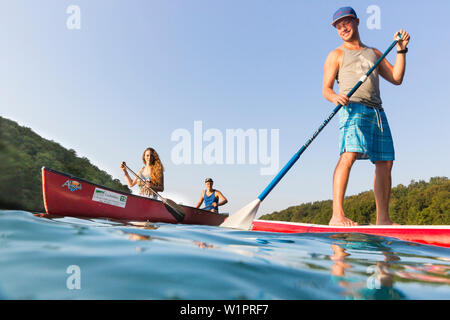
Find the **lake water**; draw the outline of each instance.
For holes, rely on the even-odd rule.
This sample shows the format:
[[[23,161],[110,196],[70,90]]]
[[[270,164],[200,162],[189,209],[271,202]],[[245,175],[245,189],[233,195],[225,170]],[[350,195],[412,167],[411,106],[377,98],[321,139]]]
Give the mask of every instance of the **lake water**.
[[[0,299],[265,299],[450,299],[450,249],[406,242],[397,239],[357,234],[287,234],[233,230],[216,227],[157,223],[142,227],[106,220],[69,218],[43,218],[24,211],[0,211]]]

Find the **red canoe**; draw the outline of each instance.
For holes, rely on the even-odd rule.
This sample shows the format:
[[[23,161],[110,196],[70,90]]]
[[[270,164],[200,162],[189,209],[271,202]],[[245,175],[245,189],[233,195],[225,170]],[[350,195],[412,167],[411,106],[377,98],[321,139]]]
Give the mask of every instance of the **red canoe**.
[[[64,216],[98,218],[105,218],[121,220],[162,222],[171,223],[177,223],[176,219],[169,213],[161,201],[118,191],[86,181],[82,179],[44,167],[42,169],[42,183],[44,203],[47,214],[59,216]],[[208,211],[187,206],[182,206],[186,214],[182,224],[192,224],[218,226],[224,221],[228,214],[218,214]]]
[[[177,223],[175,219],[167,210],[161,201],[113,190],[64,173],[42,167],[42,179],[44,202],[47,214],[63,216],[98,218],[104,218],[133,221],[143,221]],[[252,231],[260,231],[288,233],[360,233],[397,238],[402,240],[446,247],[450,247],[450,226],[373,226],[341,227],[277,221],[259,220],[253,220]],[[228,214],[217,214],[207,211],[187,206],[182,206],[186,213],[183,224],[192,224],[218,226],[227,218]]]

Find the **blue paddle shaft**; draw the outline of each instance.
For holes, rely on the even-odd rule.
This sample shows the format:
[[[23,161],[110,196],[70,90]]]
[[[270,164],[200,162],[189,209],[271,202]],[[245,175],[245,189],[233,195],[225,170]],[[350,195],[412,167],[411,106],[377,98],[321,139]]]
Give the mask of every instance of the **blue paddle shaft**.
[[[266,197],[284,176],[296,162],[307,148],[317,136],[330,121],[341,108],[343,106],[340,104],[335,107],[333,111],[328,117],[320,126],[312,136],[299,150],[280,171],[258,197],[262,202]],[[375,63],[350,91],[347,95],[349,99],[364,82],[367,78],[376,68],[379,64],[393,48],[401,38],[400,32],[398,33],[397,38]]]

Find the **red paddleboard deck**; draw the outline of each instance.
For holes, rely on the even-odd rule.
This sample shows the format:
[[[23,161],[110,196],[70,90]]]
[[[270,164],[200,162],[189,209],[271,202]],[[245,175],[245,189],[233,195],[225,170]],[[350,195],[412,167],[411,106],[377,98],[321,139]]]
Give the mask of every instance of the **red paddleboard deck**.
[[[58,216],[66,216],[92,218],[107,218],[120,220],[177,223],[176,219],[174,218],[161,201],[118,191],[75,177],[71,175],[47,168],[42,167],[42,186],[45,209],[47,214]],[[218,226],[225,220],[228,214],[219,214],[197,208],[181,205],[186,214],[182,223],[204,225]]]
[[[450,247],[450,226],[445,225],[433,226],[418,226],[412,225],[390,226],[379,226],[375,225],[348,227],[339,227],[323,225],[298,223],[277,221],[261,220],[253,220],[252,231],[263,231],[289,233],[361,233],[373,235],[397,238],[402,240],[445,247]]]

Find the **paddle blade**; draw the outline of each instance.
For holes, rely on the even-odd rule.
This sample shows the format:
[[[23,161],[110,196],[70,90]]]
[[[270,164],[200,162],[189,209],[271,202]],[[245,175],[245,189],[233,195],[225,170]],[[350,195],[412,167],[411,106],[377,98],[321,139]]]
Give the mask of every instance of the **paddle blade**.
[[[183,208],[170,199],[163,199],[163,201],[162,201],[166,208],[173,216],[178,222],[182,222],[183,221],[185,216],[185,212]]]
[[[250,230],[251,226],[261,202],[261,199],[256,199],[226,219],[219,227],[224,227],[245,230]]]

